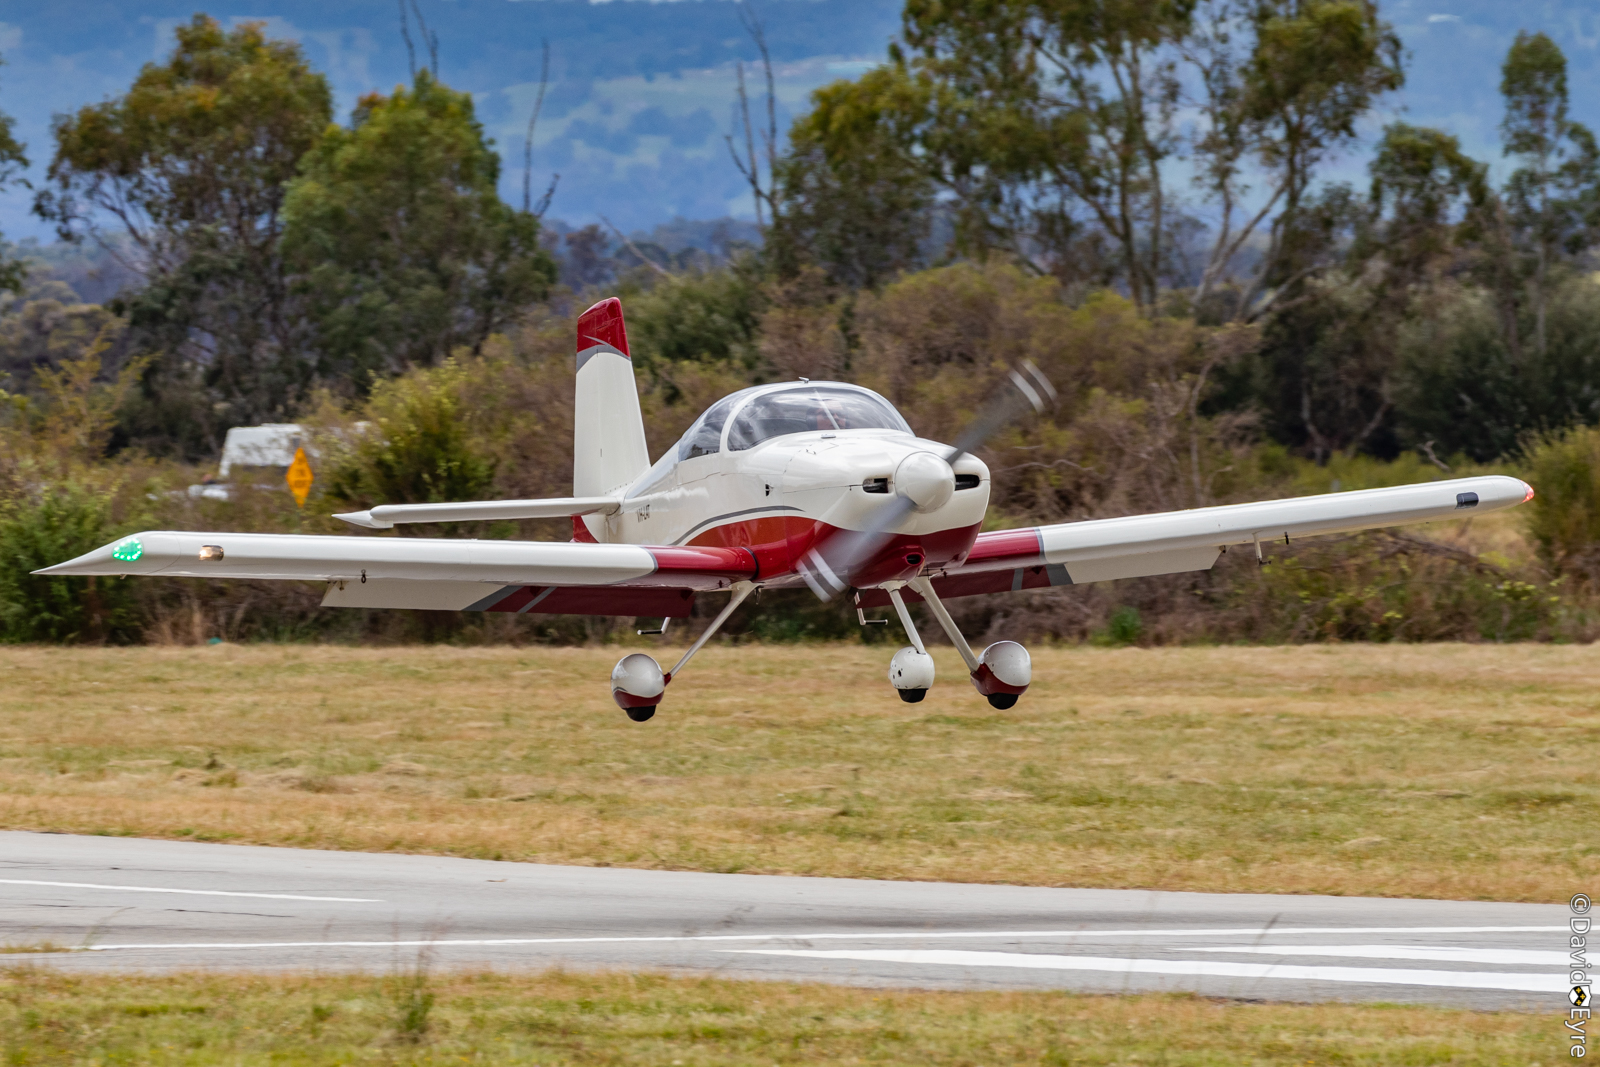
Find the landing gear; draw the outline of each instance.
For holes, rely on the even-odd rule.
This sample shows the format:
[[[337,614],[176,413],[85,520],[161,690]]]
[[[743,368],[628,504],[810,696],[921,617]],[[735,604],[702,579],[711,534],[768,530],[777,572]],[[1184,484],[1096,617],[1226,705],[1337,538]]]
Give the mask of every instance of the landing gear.
[[[653,658],[642,653],[636,653],[623,657],[614,668],[611,677],[613,699],[632,721],[643,722],[653,717],[668,684],[700,649],[721,627],[736,609],[755,590],[755,585],[747,581],[733,583],[730,601],[695,642],[686,651],[670,671],[664,672]]]
[[[1008,709],[1014,706],[1022,693],[1026,691],[1031,681],[1031,660],[1025,648],[1016,642],[1001,641],[987,647],[978,657],[978,665],[972,674],[973,685],[988,699],[991,706],[1000,709]]]
[[[927,654],[916,628],[905,606],[898,588],[892,588],[888,592],[907,636],[913,646],[900,649],[892,658],[889,670],[889,679],[903,702],[910,703],[922,702],[936,677],[932,658]]]
[[[1013,707],[1031,683],[1031,660],[1025,648],[1016,642],[1000,640],[986,648],[976,656],[937,595],[929,577],[917,577],[906,583],[922,597],[968,666],[974,687],[995,708],[1004,710]],[[897,589],[889,593],[910,632],[910,622]]]
[[[932,658],[925,651],[918,648],[906,647],[895,653],[889,668],[889,679],[903,702],[916,703],[924,699],[934,680],[935,673]]]

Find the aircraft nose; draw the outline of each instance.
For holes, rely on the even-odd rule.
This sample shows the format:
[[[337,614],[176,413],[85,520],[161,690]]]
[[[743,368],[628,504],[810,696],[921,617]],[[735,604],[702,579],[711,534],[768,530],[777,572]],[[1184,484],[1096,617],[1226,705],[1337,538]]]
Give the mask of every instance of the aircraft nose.
[[[955,490],[955,475],[950,465],[942,458],[929,452],[915,452],[905,457],[894,472],[893,481],[897,493],[908,501],[915,511],[924,513],[937,510],[950,500]]]

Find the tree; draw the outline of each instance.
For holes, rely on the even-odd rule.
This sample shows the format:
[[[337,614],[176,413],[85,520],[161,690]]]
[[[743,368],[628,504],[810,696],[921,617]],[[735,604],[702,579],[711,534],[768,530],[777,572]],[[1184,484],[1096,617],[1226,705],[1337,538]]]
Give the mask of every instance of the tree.
[[[992,0],[956,6],[933,0],[907,0],[903,34],[912,53],[908,66],[930,83],[937,112],[923,148],[942,163],[942,175],[961,203],[965,234],[976,244],[999,244],[1037,267],[1065,275],[1101,270],[1101,264],[1082,261],[1084,230],[1096,228],[1112,246],[1116,275],[1138,307],[1150,309],[1164,280],[1169,219],[1162,165],[1180,143],[1175,118],[1182,90],[1172,46],[1187,33],[1196,0]]]
[[[1260,351],[1228,377],[1235,404],[1250,393],[1271,435],[1322,462],[1340,451],[1359,450],[1391,455],[1399,446],[1395,414],[1397,367],[1407,359],[1400,341],[1419,308],[1439,305],[1417,299],[1463,259],[1463,223],[1493,209],[1493,197],[1486,180],[1487,167],[1463,154],[1456,138],[1437,130],[1395,123],[1387,127],[1370,167],[1371,186],[1367,198],[1340,184],[1307,199],[1279,235],[1284,261],[1324,265],[1297,282],[1293,299],[1280,300],[1265,319]],[[1400,400],[1403,421],[1420,408],[1413,388]],[[1431,439],[1453,443],[1460,435],[1431,433]],[[1416,373],[1405,373],[1407,384],[1421,380]]]
[[[1591,131],[1567,117],[1569,100],[1565,56],[1546,34],[1520,32],[1503,63],[1501,90],[1507,104],[1502,126],[1506,155],[1520,157],[1524,164],[1510,177],[1505,190],[1510,225],[1525,264],[1533,306],[1535,346],[1542,355],[1546,347],[1546,312],[1551,270],[1563,256],[1575,255],[1588,244],[1595,225],[1600,222],[1600,150]]]
[[[1492,216],[1496,207],[1486,165],[1465,155],[1457,138],[1440,130],[1397,122],[1387,126],[1370,168],[1370,221],[1350,252],[1354,262],[1381,259],[1388,288],[1398,291],[1427,280],[1429,272],[1449,260],[1482,231],[1484,219]]]
[[[18,182],[20,173],[30,165],[25,154],[25,146],[15,138],[13,118],[0,111],[0,190]],[[0,290],[20,294],[27,274],[26,263],[6,250],[0,250]]]
[[[929,85],[908,75],[904,68],[892,65],[876,68],[857,81],[839,81],[823,87],[812,94],[812,109],[790,127],[788,150],[776,165],[773,222],[768,238],[768,251],[782,275],[793,276],[807,263],[821,266],[832,282],[854,289],[873,288],[902,271],[923,265],[937,188],[927,165],[915,152],[916,141],[931,117]]]
[[[839,83],[814,94],[815,110],[795,125],[780,180],[792,208],[788,242],[823,259],[848,241],[827,239],[830,228],[852,238],[883,204],[906,212],[929,204],[951,212],[957,249],[978,255],[1000,249],[1035,269],[1081,285],[1119,284],[1146,315],[1157,307],[1162,290],[1198,279],[1197,305],[1227,284],[1235,285],[1234,307],[1224,317],[1258,317],[1336,257],[1305,261],[1300,216],[1311,205],[1317,168],[1355,138],[1355,125],[1377,96],[1401,84],[1398,40],[1370,0],[983,0],[957,6],[937,0],[908,0],[904,16],[906,51],[891,50],[891,62],[853,84]],[[1181,156],[1189,157],[1202,192],[1219,205],[1220,222],[1201,268],[1186,262],[1202,225],[1179,209],[1168,172]],[[1229,273],[1265,227],[1265,253],[1241,283]],[[890,234],[889,248],[905,248],[904,234]],[[874,219],[869,232],[879,236],[889,224]],[[1239,216],[1253,194],[1259,205]]]
[[[298,324],[279,247],[286,185],[331,118],[331,97],[325,78],[311,70],[297,44],[266,39],[261,23],[244,23],[227,32],[210,16],[198,15],[176,30],[177,46],[165,64],[146,64],[127,94],[58,118],[53,129],[57,147],[34,209],[72,240],[95,235],[111,253],[120,246],[98,230],[100,218],[114,220],[130,240],[144,285],[124,299],[135,349],[159,355],[143,383],[141,410],[130,416],[132,435],[195,452],[214,446],[224,425],[285,416],[304,397],[312,378],[299,355]]]
[[[374,93],[360,99],[349,128],[329,127],[308,154],[286,197],[284,251],[298,273],[298,287],[310,305],[320,374],[355,381],[360,388],[371,377],[439,363],[459,346],[478,352],[486,339],[547,293],[555,274],[553,261],[539,243],[539,219],[502,203],[497,192],[500,163],[474,114],[471,95],[451,90],[422,68],[409,89],[399,87],[388,98]]]
[[[1227,281],[1237,258],[1266,223],[1267,239],[1264,255],[1239,287],[1235,316],[1259,318],[1314,271],[1335,262],[1327,257],[1307,256],[1301,214],[1313,205],[1311,192],[1319,166],[1331,155],[1354,142],[1357,123],[1379,95],[1401,87],[1400,43],[1371,0],[1212,0],[1184,47],[1203,88],[1198,102],[1204,121],[1195,142],[1198,184],[1220,208],[1220,224],[1194,300],[1202,304],[1213,288]],[[1262,181],[1259,209],[1234,223],[1252,173]]]

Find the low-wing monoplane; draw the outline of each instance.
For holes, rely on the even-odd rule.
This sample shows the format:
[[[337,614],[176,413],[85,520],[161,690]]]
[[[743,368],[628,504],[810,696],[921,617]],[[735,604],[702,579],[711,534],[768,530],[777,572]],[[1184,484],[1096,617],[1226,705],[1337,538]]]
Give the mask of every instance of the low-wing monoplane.
[[[922,600],[966,663],[974,687],[996,708],[1012,707],[1031,683],[1031,658],[1020,644],[1005,639],[974,652],[943,605],[950,598],[1209,569],[1229,546],[1261,546],[1274,540],[1387,527],[1499,510],[1531,499],[1534,490],[1515,477],[1493,476],[980,533],[990,494],[990,470],[973,452],[994,429],[1031,407],[1043,411],[1053,391],[1031,364],[1009,372],[1003,390],[954,446],[919,438],[889,401],[860,385],[804,380],[746,388],[714,403],[653,465],[650,461],[621,306],[614,297],[587,309],[578,325],[572,498],[385,505],[339,517],[357,526],[382,530],[398,524],[570,517],[574,528],[571,542],[155,531],[138,533],[37,573],[68,575],[142,575],[326,581],[325,606],[662,617],[685,618],[701,593],[727,592],[727,603],[669,671],[641,652],[624,656],[610,675],[613,698],[635,722],[652,718],[668,684],[757,588],[807,586],[823,600],[850,592],[858,608],[892,605],[911,644],[893,654],[888,678],[903,700],[920,701],[934,681],[934,667],[906,605]]]

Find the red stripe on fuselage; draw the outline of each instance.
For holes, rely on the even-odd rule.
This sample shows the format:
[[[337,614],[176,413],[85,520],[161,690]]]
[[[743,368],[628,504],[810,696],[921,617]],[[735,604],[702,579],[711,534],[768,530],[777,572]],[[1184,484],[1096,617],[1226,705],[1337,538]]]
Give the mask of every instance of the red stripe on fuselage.
[[[689,546],[740,549],[749,552],[757,562],[759,581],[783,583],[784,578],[800,583],[795,567],[812,549],[822,545],[840,531],[830,524],[798,516],[784,515],[734,521],[704,531],[689,542]],[[908,551],[915,551],[924,557],[924,566],[939,567],[959,563],[973,546],[979,526],[975,525],[917,535],[893,534],[878,554],[879,558],[903,557]],[[864,566],[858,570],[866,574],[872,569]]]
[[[756,579],[758,572],[757,559],[749,549],[741,547],[690,546],[644,546],[655,560],[656,570],[653,575],[634,580],[629,584],[678,585],[704,589],[717,587],[736,581]]]

